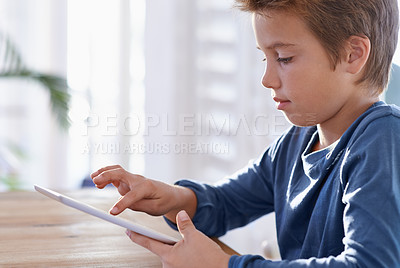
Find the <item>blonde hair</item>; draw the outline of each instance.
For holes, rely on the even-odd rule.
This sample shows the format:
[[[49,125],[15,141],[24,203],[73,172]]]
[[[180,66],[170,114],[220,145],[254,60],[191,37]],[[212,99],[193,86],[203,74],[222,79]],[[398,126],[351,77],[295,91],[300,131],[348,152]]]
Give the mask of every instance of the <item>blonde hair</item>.
[[[368,37],[371,43],[371,50],[363,75],[357,83],[363,83],[367,86],[374,89],[373,94],[379,95],[386,88],[388,83],[393,56],[397,45],[399,22],[399,16],[397,2],[396,0],[236,0],[236,6],[245,11],[259,13],[270,10],[279,10],[289,12],[298,16],[303,19],[311,31],[319,40],[326,50],[330,58],[333,69],[343,58],[345,51],[345,44],[349,37],[354,36]]]

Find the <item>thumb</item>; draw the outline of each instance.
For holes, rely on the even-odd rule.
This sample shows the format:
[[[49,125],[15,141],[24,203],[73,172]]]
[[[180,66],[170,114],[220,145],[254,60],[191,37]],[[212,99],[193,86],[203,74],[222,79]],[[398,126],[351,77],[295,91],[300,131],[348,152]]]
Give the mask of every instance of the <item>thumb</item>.
[[[177,215],[177,225],[178,229],[184,239],[185,237],[185,235],[189,235],[189,233],[195,230],[197,230],[196,229],[188,214],[187,215],[186,211],[182,210]]]

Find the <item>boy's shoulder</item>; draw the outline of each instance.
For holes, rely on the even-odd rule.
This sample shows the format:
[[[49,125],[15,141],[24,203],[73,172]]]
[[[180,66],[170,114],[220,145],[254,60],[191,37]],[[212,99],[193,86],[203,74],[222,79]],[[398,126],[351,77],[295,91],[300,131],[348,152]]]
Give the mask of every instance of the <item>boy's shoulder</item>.
[[[388,122],[395,123],[397,126],[400,122],[398,121],[400,118],[400,108],[396,105],[392,104],[388,104],[382,101],[379,101],[371,106],[355,123],[359,120],[358,124],[362,125],[365,124],[367,125],[373,123],[379,123]]]
[[[400,143],[400,135],[392,135],[395,134],[400,134],[400,108],[395,105],[387,104],[383,101],[379,101],[373,105],[357,119],[343,135],[341,139],[348,145],[350,145],[357,141],[374,139],[380,142],[393,142],[393,138],[397,137]]]

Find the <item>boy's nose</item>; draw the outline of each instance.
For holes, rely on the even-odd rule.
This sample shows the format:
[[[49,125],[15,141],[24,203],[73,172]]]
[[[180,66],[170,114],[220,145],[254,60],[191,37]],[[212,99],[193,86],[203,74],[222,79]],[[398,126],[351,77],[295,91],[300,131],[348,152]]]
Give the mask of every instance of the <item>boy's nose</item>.
[[[272,89],[276,89],[280,88],[281,85],[279,77],[276,70],[273,66],[268,66],[268,64],[266,64],[266,65],[263,77],[261,82],[264,87]]]

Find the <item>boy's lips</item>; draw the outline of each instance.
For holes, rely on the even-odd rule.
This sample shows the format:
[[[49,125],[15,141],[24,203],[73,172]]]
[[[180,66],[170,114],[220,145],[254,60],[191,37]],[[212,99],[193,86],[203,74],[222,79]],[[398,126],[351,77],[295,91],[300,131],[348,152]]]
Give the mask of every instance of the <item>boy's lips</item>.
[[[286,99],[283,99],[275,97],[273,99],[276,103],[277,109],[280,110],[284,110],[287,106],[288,105],[290,104],[290,101]]]

